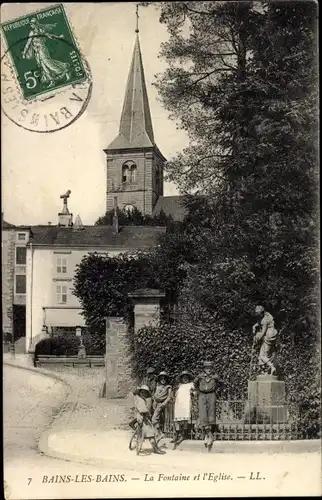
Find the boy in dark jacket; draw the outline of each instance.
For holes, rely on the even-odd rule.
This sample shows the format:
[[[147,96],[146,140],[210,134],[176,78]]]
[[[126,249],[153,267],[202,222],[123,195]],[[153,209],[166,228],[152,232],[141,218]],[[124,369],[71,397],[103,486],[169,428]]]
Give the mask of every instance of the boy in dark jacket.
[[[205,429],[205,440],[204,444],[208,451],[211,451],[214,439],[213,433],[216,422],[216,391],[220,382],[220,378],[214,371],[213,362],[204,360],[202,372],[194,379],[194,386],[198,396],[199,422],[200,426]]]
[[[153,396],[153,404],[154,410],[152,418],[152,423],[157,431],[157,442],[164,436],[161,430],[161,422],[163,419],[165,408],[171,398],[171,393],[172,389],[169,383],[169,377],[166,372],[162,371],[158,376],[156,380],[156,387],[155,392]]]

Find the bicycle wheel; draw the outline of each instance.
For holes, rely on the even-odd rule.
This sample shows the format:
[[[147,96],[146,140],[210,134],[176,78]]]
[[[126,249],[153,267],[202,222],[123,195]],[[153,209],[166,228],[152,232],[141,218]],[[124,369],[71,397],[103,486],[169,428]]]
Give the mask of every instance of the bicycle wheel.
[[[144,439],[142,428],[141,426],[137,434],[136,449],[136,454],[139,455],[142,448],[143,443]]]
[[[136,428],[133,433],[130,440],[129,444],[129,448],[131,451],[135,449],[137,447],[138,435],[138,428]]]

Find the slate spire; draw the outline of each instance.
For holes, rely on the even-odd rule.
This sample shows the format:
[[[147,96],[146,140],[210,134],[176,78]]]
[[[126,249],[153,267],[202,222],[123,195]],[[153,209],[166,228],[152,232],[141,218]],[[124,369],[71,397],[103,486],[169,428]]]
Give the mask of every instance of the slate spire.
[[[119,134],[106,149],[115,149],[143,147],[154,147],[154,137],[150,110],[145,79],[142,57],[139,38],[138,19],[137,13],[136,37],[131,64],[127,82],[119,130]]]

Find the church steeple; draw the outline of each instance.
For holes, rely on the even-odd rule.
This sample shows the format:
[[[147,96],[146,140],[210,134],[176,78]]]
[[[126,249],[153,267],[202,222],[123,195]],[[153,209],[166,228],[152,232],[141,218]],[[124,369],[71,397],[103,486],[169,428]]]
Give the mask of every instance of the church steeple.
[[[151,214],[159,197],[163,195],[163,167],[166,160],[155,144],[151,115],[146,85],[139,38],[138,15],[138,7],[136,13],[136,38],[126,88],[118,135],[105,150],[107,163],[106,211],[113,210],[114,198],[117,196],[120,209],[130,210],[136,207],[144,214]]]
[[[107,149],[116,149],[144,147],[154,147],[154,137],[149,103],[146,86],[142,57],[139,39],[138,18],[137,14],[136,37],[131,64],[127,82],[119,130],[119,134],[113,142],[109,145]]]

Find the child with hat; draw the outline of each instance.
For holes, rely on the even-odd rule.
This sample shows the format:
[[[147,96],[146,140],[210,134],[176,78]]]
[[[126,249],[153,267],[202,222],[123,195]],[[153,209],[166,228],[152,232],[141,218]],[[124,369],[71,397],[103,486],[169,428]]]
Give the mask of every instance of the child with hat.
[[[201,427],[205,429],[205,440],[204,444],[208,451],[211,451],[214,439],[213,432],[216,422],[216,391],[220,380],[218,376],[214,371],[213,362],[209,361],[203,361],[203,371],[194,379],[194,386],[197,392],[198,396],[199,424]]]
[[[155,429],[154,429],[150,419],[151,418],[152,406],[150,403],[152,401],[150,392],[149,387],[145,385],[141,385],[137,389],[135,397],[136,419],[138,423],[142,424],[141,446],[144,440],[144,439],[148,439],[152,444],[153,452],[157,454],[165,454],[165,452],[158,447],[156,440]]]
[[[148,387],[150,392],[150,395],[147,401],[148,406],[152,408],[152,406],[153,402],[152,397],[154,393],[156,385],[156,381],[155,370],[153,367],[148,367],[144,376],[141,382],[141,386],[144,385]],[[134,429],[137,423],[136,418],[134,418],[130,421],[129,426],[133,429]],[[132,405],[131,410],[135,411],[134,404],[134,399]],[[137,387],[133,392],[132,390],[132,395],[136,395]]]
[[[175,394],[174,415],[175,438],[171,441],[175,443],[173,449],[176,449],[179,444],[185,439],[185,435],[188,429],[188,425],[191,420],[191,407],[192,403],[191,399],[193,391],[194,385],[192,380],[192,376],[188,371],[184,371],[180,373],[179,378],[179,384]]]
[[[156,380],[156,385],[155,392],[153,396],[153,404],[154,410],[152,418],[152,423],[157,431],[157,439],[159,442],[163,435],[161,428],[161,422],[163,418],[166,405],[167,405],[171,398],[171,393],[172,389],[169,383],[169,375],[165,371],[161,371]]]

